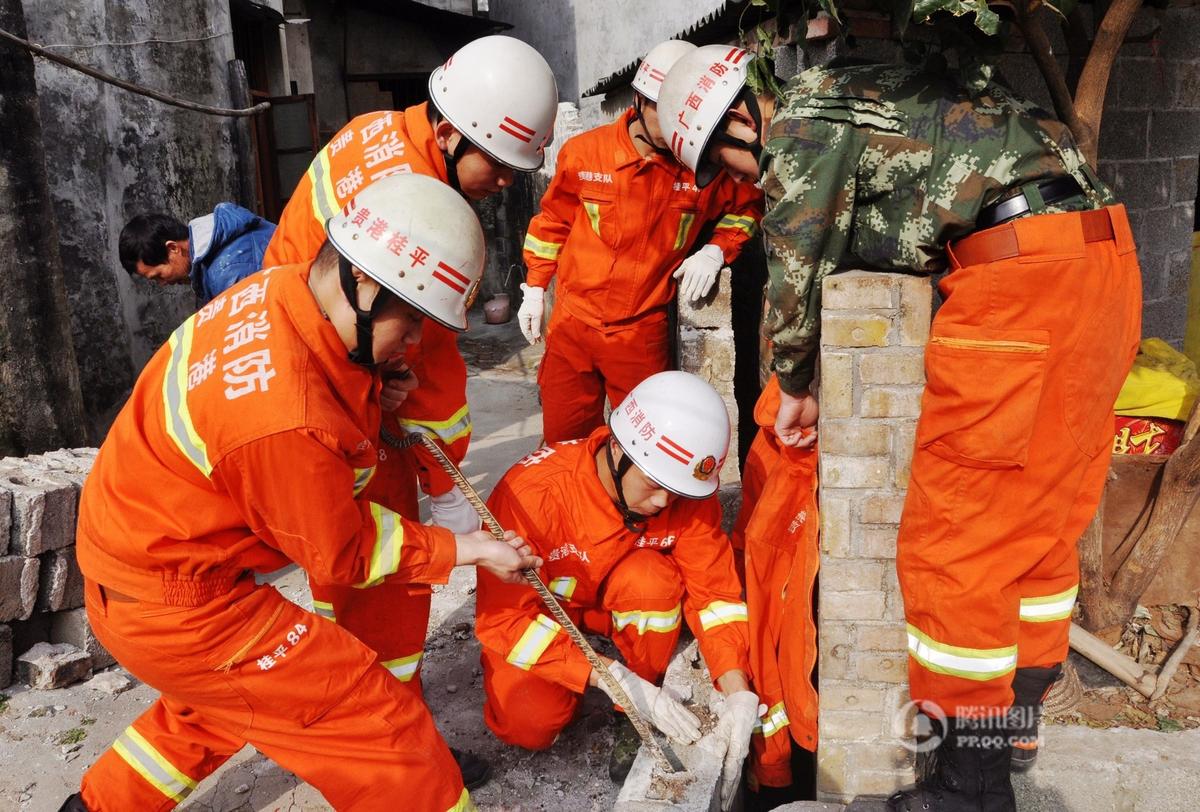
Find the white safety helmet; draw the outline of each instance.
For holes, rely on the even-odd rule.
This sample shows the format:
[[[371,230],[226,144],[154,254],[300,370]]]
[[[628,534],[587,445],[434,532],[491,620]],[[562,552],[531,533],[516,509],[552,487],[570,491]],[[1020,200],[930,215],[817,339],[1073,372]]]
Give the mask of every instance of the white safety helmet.
[[[632,82],[633,89],[652,102],[657,102],[662,84],[668,72],[679,59],[697,49],[694,44],[679,40],[667,40],[650,50],[639,66]]]
[[[644,473],[664,488],[683,497],[702,498],[712,495],[718,488],[720,470],[725,460],[730,440],[730,422],[724,402],[711,385],[695,375],[680,371],[669,371],[653,375],[639,383],[610,414],[609,425],[613,435],[626,457]]]
[[[736,101],[747,80],[747,67],[752,57],[748,51],[735,46],[711,45],[701,47],[679,59],[671,69],[660,90],[658,104],[659,123],[670,149],[678,161],[696,174],[698,186],[704,187],[718,174],[719,168],[702,164],[705,151],[714,133],[720,131],[724,117]]]
[[[527,172],[537,170],[544,162],[544,148],[552,136],[558,101],[557,87],[550,67],[538,51],[521,40],[497,35],[474,40],[461,48],[431,74],[428,87],[431,100],[441,115],[478,148],[496,160],[518,171]]]
[[[335,249],[353,265],[408,304],[448,328],[462,333],[467,328],[466,311],[478,286],[485,264],[485,242],[482,227],[470,205],[451,187],[431,177],[417,174],[394,174],[373,182],[348,201],[340,213],[326,221],[326,236]]]

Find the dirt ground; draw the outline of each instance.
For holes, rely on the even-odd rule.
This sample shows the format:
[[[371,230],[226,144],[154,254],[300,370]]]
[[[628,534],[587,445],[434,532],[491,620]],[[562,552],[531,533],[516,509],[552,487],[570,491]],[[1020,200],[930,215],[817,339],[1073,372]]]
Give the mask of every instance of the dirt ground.
[[[494,767],[493,781],[471,795],[482,810],[610,810],[619,791],[606,774],[611,741],[609,702],[599,691],[588,692],[581,714],[547,753],[532,753],[503,745],[488,732],[482,721],[482,690],[478,643],[473,634],[474,571],[463,569],[435,592],[423,671],[426,697],[441,730],[451,746],[472,750],[490,760]],[[3,692],[0,712],[0,810],[53,812],[76,787],[83,772],[158,694],[131,677],[130,687],[116,695],[82,684],[54,691],[35,691],[16,684]],[[472,449],[463,473],[486,495],[506,468],[540,443],[540,422],[533,373],[539,352],[527,346],[513,323],[496,327],[473,323],[463,347],[469,366],[469,395],[476,427]],[[200,812],[249,812],[253,810],[319,810],[329,808],[314,790],[247,747],[197,789],[180,808]],[[288,598],[307,606],[310,600],[302,572],[292,569],[273,574],[269,580]],[[128,676],[118,665],[111,672]]]
[[[1200,646],[1194,646],[1182,662],[1163,697],[1153,702],[1077,654],[1072,652],[1070,663],[1078,677],[1076,682],[1070,675],[1058,685],[1047,700],[1047,715],[1054,723],[1082,725],[1098,729],[1120,727],[1171,732],[1180,730],[1200,728]],[[1160,667],[1181,639],[1187,619],[1186,607],[1172,606],[1139,607],[1135,615],[1125,626],[1102,630],[1097,635],[1126,655],[1152,669]]]

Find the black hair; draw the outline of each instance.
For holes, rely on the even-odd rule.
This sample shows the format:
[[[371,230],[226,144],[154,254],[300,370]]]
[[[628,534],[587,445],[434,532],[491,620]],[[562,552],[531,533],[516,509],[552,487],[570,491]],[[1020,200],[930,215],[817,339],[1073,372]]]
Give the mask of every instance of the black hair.
[[[118,251],[121,264],[130,275],[136,275],[138,260],[149,266],[163,265],[167,258],[166,242],[170,240],[185,240],[189,238],[189,232],[187,226],[169,215],[158,213],[136,215],[125,225],[120,233]]]

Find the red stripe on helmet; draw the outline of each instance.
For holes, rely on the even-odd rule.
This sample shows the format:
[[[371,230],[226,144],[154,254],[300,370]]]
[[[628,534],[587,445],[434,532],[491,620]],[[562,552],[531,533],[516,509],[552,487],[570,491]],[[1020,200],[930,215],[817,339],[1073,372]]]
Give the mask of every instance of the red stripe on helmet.
[[[526,133],[531,136],[536,134],[535,130],[526,126],[510,117],[506,116],[503,120],[504,122],[521,131]]]
[[[684,464],[689,464],[694,457],[694,454],[662,434],[658,440],[656,447]]]
[[[434,270],[432,276],[458,293],[462,294],[466,292],[466,287],[460,284],[450,277],[444,274],[439,270]]]
[[[736,65],[749,53],[746,50],[734,47],[726,56],[725,61],[731,62]]]
[[[470,278],[443,262],[438,261],[437,267],[459,281],[464,285],[470,285]]]
[[[504,121],[499,125],[499,129],[526,143],[530,143],[532,141],[532,137],[509,127]]]

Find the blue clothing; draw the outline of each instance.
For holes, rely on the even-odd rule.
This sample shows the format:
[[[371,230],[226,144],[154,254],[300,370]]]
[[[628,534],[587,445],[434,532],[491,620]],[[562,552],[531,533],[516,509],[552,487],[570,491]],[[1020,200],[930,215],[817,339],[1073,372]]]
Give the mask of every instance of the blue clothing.
[[[261,269],[263,257],[276,228],[274,224],[236,204],[223,202],[211,214],[196,218],[189,223],[189,242],[191,257],[191,284],[198,297],[205,303],[247,276]]]

